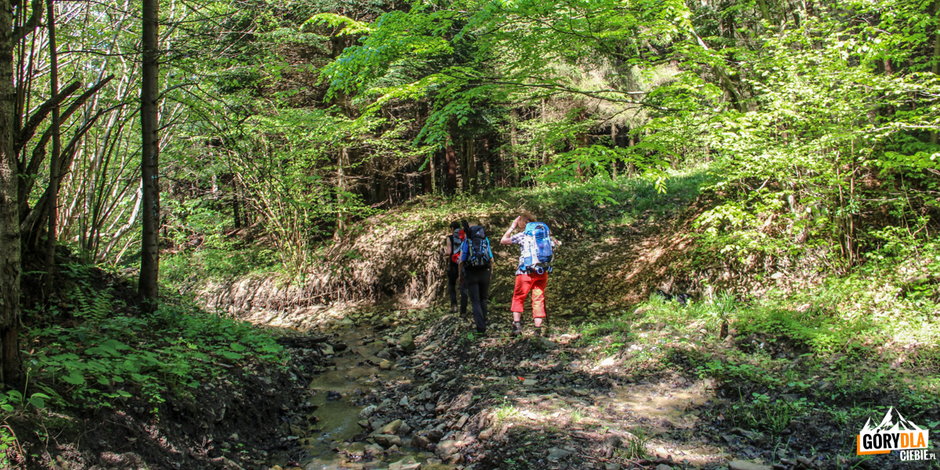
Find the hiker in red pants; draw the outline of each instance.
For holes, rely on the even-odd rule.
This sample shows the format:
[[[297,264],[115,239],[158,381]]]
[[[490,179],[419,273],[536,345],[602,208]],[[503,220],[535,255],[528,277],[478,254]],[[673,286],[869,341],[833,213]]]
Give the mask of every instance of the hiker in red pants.
[[[545,291],[549,275],[552,270],[553,249],[561,244],[551,237],[547,224],[537,221],[533,214],[523,210],[502,237],[500,243],[506,245],[515,244],[520,245],[521,251],[515,279],[515,284],[511,308],[513,319],[512,336],[522,334],[521,318],[526,298],[532,293],[532,313],[537,334],[541,336],[543,323],[547,316],[545,305]]]

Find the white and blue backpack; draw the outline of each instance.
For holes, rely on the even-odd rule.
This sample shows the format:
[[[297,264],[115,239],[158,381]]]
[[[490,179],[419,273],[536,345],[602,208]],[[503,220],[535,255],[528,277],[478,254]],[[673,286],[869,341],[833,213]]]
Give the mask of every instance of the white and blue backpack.
[[[524,233],[526,237],[530,237],[531,243],[528,243],[529,250],[520,257],[520,264],[519,269],[523,272],[529,272],[537,274],[548,273],[552,272],[552,268],[551,264],[554,255],[549,226],[542,222],[531,222],[526,225]]]

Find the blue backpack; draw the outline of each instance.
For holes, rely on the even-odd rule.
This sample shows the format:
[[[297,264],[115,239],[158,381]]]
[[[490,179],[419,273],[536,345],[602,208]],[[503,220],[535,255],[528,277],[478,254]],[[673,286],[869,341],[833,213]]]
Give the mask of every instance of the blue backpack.
[[[483,226],[476,225],[469,228],[469,232],[466,243],[468,248],[466,262],[468,266],[477,268],[490,266],[493,256],[490,245],[490,240],[486,237]]]
[[[530,253],[524,253],[522,257],[522,263],[520,267],[521,271],[533,271],[538,274],[552,271],[550,264],[553,259],[553,248],[550,236],[550,230],[546,223],[540,222],[531,222],[526,225],[524,233],[534,241],[531,245],[533,248]]]

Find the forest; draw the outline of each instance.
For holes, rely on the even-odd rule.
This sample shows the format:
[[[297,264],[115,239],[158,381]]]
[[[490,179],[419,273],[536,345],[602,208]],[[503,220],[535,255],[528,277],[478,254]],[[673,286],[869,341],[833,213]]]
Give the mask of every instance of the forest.
[[[940,468],[929,432],[940,426],[940,0],[113,0],[0,0],[0,455],[0,468],[47,469],[721,469],[748,470]],[[509,236],[524,229],[519,216],[548,226],[556,243],[550,269],[518,318],[519,282],[531,276]],[[492,250],[484,282],[475,274],[472,240],[459,267],[451,261],[459,221],[472,233],[481,225]],[[546,317],[533,319],[543,292]]]

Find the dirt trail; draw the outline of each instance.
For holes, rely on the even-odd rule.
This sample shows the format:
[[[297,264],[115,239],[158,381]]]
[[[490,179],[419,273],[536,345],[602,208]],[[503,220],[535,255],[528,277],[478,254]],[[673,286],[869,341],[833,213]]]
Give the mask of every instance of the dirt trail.
[[[671,374],[641,378],[619,368],[623,358],[587,354],[577,335],[566,334],[538,337],[527,334],[517,338],[497,332],[483,338],[473,337],[469,319],[446,315],[424,321],[424,329],[414,330],[413,325],[383,331],[380,338],[369,327],[341,328],[329,339],[332,364],[310,386],[316,424],[299,440],[308,455],[294,469],[359,469],[530,468],[575,469],[655,468],[659,465],[699,468],[717,467],[729,457],[721,449],[701,439],[700,411],[715,397],[708,383]],[[438,311],[428,310],[424,313],[434,317]]]

